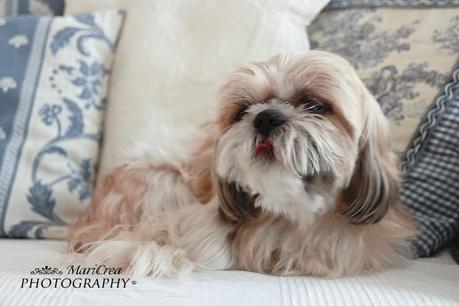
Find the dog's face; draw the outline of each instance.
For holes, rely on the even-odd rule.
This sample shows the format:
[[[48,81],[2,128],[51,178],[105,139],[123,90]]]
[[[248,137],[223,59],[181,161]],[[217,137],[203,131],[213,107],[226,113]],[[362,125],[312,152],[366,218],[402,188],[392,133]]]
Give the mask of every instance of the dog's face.
[[[302,53],[274,57],[269,62],[253,64],[239,69],[232,74],[222,90],[218,120],[220,134],[217,141],[214,170],[221,206],[221,211],[227,220],[238,223],[254,217],[261,212],[287,217],[296,221],[312,220],[315,216],[334,210],[350,218],[352,223],[372,223],[380,220],[397,193],[397,173],[387,137],[387,123],[376,101],[368,92],[349,63],[337,56],[325,52],[309,51]]]

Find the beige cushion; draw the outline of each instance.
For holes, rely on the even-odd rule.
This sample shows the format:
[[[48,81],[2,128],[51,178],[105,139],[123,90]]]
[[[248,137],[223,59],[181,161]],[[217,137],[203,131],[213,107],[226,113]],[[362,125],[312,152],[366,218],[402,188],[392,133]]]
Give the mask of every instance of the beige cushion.
[[[459,26],[459,8],[403,9],[377,8],[379,9],[356,9],[332,10],[321,13],[308,29],[312,47],[334,52],[339,54],[351,61],[356,68],[359,75],[370,90],[376,97],[390,121],[392,133],[393,148],[400,153],[404,151],[428,106],[432,103],[449,78],[457,58],[457,47],[458,41],[457,30]]]

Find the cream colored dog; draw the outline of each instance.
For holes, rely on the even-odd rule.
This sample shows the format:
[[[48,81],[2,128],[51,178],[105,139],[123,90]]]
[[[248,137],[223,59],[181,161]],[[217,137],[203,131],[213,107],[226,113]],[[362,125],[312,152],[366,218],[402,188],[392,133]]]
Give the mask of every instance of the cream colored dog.
[[[326,52],[309,51],[304,53],[279,55],[267,62],[248,65],[233,72],[222,89],[218,114],[213,123],[203,127],[204,137],[191,134],[181,137],[195,142],[196,150],[189,156],[177,156],[186,142],[166,143],[162,147],[141,143],[142,157],[133,158],[107,175],[97,187],[93,200],[85,215],[71,229],[70,250],[85,253],[88,261],[124,266],[130,273],[137,275],[174,276],[193,270],[211,270],[238,269],[280,275],[344,276],[379,270],[397,263],[408,249],[407,239],[415,233],[415,225],[398,199],[399,176],[394,156],[390,148],[387,122],[377,102],[367,90],[350,64],[340,57]]]

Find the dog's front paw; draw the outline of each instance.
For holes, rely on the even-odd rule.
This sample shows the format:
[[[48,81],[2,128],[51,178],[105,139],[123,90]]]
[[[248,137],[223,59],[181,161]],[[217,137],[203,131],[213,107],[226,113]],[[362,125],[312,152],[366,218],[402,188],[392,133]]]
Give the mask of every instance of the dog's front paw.
[[[134,277],[151,276],[157,278],[180,278],[188,275],[193,269],[194,265],[187,257],[184,251],[168,245],[160,246],[154,242],[144,242],[136,247],[133,251],[126,272]]]

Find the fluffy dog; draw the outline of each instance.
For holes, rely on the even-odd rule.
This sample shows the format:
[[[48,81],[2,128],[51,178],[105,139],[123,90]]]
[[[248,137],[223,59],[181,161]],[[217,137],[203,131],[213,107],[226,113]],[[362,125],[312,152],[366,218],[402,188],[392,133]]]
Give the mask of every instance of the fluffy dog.
[[[337,277],[379,270],[399,262],[409,248],[408,238],[414,234],[416,227],[405,208],[398,200],[399,175],[389,141],[388,124],[377,102],[365,87],[350,64],[338,56],[321,51],[309,51],[301,53],[278,55],[267,62],[251,64],[233,71],[221,90],[217,117],[197,134],[178,133],[180,141],[164,140],[137,144],[136,154],[104,177],[97,187],[92,201],[85,215],[71,227],[70,250],[84,253],[89,262],[123,265],[133,275],[176,276],[195,270],[239,269],[278,275],[307,275]],[[195,144],[194,152],[186,154],[184,138]]]

